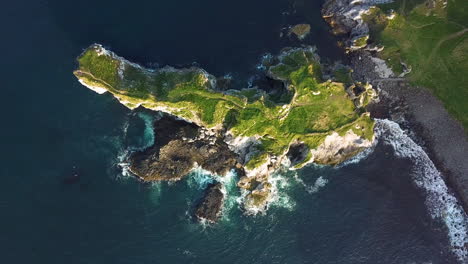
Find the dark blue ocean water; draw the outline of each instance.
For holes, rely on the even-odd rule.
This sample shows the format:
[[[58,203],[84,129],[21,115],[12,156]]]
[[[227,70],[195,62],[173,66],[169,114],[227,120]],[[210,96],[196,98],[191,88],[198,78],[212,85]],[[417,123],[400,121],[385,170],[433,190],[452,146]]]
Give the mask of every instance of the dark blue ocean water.
[[[340,168],[306,168],[295,175],[286,172],[282,176],[279,199],[266,214],[253,217],[243,215],[235,201],[237,193],[233,191],[223,218],[217,225],[205,228],[191,219],[190,213],[194,203],[201,195],[203,175],[192,175],[179,183],[148,186],[122,175],[116,164],[126,149],[144,144],[144,124],[139,115],[126,109],[109,96],[100,96],[80,85],[72,75],[76,56],[88,45],[98,42],[127,58],[145,65],[153,63],[183,65],[195,62],[216,75],[230,74],[246,82],[264,52],[277,52],[284,46],[301,44],[293,40],[279,37],[282,28],[291,23],[312,23],[312,32],[306,43],[316,45],[324,60],[344,59],[320,17],[320,1],[309,0],[205,1],[106,1],[20,0],[3,3],[0,12],[1,47],[0,80],[2,106],[0,186],[0,263],[7,263],[271,263],[448,263],[452,263],[444,228],[428,215],[424,202],[424,196],[412,183],[409,176],[411,161],[394,157],[391,148],[379,145],[372,154],[359,163]],[[77,184],[63,184],[73,171],[73,166],[79,167],[81,177]],[[313,186],[319,176],[329,182],[312,193],[298,179],[308,186]]]

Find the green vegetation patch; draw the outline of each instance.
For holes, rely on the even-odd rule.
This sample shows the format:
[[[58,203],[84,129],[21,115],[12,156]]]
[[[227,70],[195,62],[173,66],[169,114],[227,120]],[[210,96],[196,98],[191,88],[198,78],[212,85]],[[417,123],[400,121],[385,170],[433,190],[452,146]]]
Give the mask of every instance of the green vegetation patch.
[[[412,71],[406,76],[414,84],[430,88],[437,97],[441,99],[450,113],[468,129],[468,105],[466,101],[468,97],[468,77],[466,73],[468,69],[468,0],[448,0],[446,7],[443,0],[433,1],[399,1],[391,5],[396,11],[394,18],[386,22],[381,30],[373,33],[372,38],[386,47],[379,56],[385,59],[395,72],[400,73],[404,70],[401,61],[410,66]],[[389,6],[383,6],[385,10]],[[381,10],[374,13],[384,12]]]

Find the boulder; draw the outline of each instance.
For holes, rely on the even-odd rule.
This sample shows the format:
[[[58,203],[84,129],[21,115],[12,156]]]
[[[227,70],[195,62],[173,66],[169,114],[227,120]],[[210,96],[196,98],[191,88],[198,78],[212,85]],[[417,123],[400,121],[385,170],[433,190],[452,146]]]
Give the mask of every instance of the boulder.
[[[195,216],[200,220],[204,220],[210,223],[215,223],[218,219],[220,217],[224,202],[224,194],[222,190],[223,187],[221,183],[214,183],[209,185],[205,191],[204,197],[198,205],[195,212]]]

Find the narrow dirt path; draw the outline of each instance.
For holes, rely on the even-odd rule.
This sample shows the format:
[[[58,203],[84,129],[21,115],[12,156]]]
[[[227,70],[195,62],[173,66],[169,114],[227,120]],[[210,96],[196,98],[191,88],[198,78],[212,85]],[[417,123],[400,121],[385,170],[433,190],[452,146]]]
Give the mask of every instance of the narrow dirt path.
[[[437,51],[444,42],[457,37],[461,36],[467,32],[468,32],[468,28],[464,28],[464,29],[446,36],[438,41],[437,43],[432,50],[426,61],[426,66],[432,60],[435,55]]]

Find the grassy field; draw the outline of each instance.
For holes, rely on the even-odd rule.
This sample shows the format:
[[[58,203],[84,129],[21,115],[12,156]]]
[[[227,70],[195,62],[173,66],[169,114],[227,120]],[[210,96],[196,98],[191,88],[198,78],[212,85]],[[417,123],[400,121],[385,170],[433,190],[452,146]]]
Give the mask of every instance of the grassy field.
[[[404,70],[401,61],[411,67],[411,72],[406,76],[413,84],[430,88],[442,101],[450,113],[464,125],[468,132],[468,4],[467,0],[447,0],[446,5],[442,0],[428,1],[419,1],[399,0],[392,4],[380,6],[380,9],[373,10],[367,19],[372,22],[371,33],[371,38],[386,47],[379,56],[385,59],[396,73],[400,73]],[[395,9],[395,17],[390,20],[382,19],[383,15],[389,13],[391,9]]]
[[[291,49],[282,53],[271,63],[265,67],[271,77],[283,81],[288,89],[288,94],[294,94],[287,103],[279,103],[263,91],[256,89],[233,90],[221,92],[214,89],[214,77],[197,68],[184,69],[164,68],[156,70],[150,70],[131,63],[96,45],[90,47],[78,58],[79,68],[74,74],[85,84],[103,88],[114,95],[120,102],[132,109],[141,106],[151,109],[161,110],[192,121],[207,127],[224,127],[237,136],[260,136],[262,142],[258,147],[258,154],[247,163],[247,168],[253,168],[265,161],[269,155],[279,155],[287,151],[291,143],[299,141],[307,144],[310,149],[314,149],[322,143],[326,136],[335,131],[342,135],[351,130],[366,139],[372,139],[374,122],[364,112],[361,105],[357,107],[346,91],[343,83],[322,80],[321,66],[312,48]],[[340,72],[341,78],[347,74]]]

